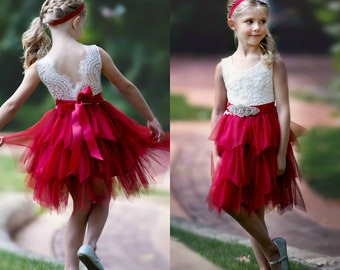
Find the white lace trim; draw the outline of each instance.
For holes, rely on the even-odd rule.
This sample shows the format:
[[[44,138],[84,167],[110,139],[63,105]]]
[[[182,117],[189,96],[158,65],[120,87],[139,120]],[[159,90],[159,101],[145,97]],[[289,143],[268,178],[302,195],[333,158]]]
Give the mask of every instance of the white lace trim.
[[[232,59],[233,58],[230,57],[222,59],[222,74],[223,78],[227,91],[228,101],[232,104],[236,105],[241,104],[248,106],[254,106],[274,102],[275,99],[273,85],[273,72],[272,68],[269,68],[261,62],[250,68],[244,70],[238,69],[233,66]]]
[[[59,74],[56,70],[54,66],[54,60],[48,56],[48,55],[41,59],[37,63],[37,68],[40,79],[45,84],[53,98],[56,100],[75,100],[80,92],[84,87],[89,86],[92,88],[93,96],[101,92],[102,92],[101,81],[101,73],[102,65],[101,58],[98,47],[94,45],[89,46],[83,45],[86,52],[85,57],[80,61],[79,66],[80,81],[74,84],[71,80],[69,76],[65,74]]]

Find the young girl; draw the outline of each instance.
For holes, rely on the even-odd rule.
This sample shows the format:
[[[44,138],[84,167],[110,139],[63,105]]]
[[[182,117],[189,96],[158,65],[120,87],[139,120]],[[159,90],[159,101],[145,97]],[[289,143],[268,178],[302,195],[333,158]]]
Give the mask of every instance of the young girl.
[[[169,156],[169,136],[163,132],[162,128],[137,88],[122,75],[104,50],[94,45],[86,46],[77,42],[82,33],[86,11],[83,0],[48,0],[43,4],[39,17],[33,20],[29,30],[23,34],[25,76],[17,91],[0,107],[0,129],[10,121],[42,80],[57,103],[55,109],[48,111],[37,124],[27,130],[1,138],[1,143],[27,146],[27,150],[22,157],[24,167],[28,174],[28,186],[34,189],[34,199],[44,207],[59,210],[67,205],[69,193],[73,200],[73,211],[66,226],[65,245],[65,270],[79,270],[79,259],[90,269],[104,269],[95,253],[97,242],[106,221],[111,196],[116,197],[117,189],[121,189],[128,195],[138,193],[141,188],[147,188],[152,175],[166,169]],[[139,125],[103,99],[100,79],[102,72],[122,94],[146,119],[149,128]],[[45,27],[49,28],[52,39],[52,44],[45,31]]]
[[[216,86],[215,99],[211,120],[212,126],[212,133],[210,137],[215,143],[214,157],[218,159],[213,175],[212,185],[207,198],[210,208],[215,209],[220,213],[224,211],[231,215],[249,234],[251,242],[256,258],[261,270],[278,269],[288,270],[288,263],[285,239],[280,238],[270,239],[265,222],[265,208],[276,208],[278,212],[282,213],[295,205],[305,209],[304,203],[296,181],[300,176],[292,148],[293,136],[290,132],[290,115],[286,69],[283,61],[276,52],[274,42],[268,29],[269,6],[267,0],[229,0],[228,5],[228,25],[233,30],[238,42],[237,50],[230,56],[221,60],[216,68],[215,79]]]

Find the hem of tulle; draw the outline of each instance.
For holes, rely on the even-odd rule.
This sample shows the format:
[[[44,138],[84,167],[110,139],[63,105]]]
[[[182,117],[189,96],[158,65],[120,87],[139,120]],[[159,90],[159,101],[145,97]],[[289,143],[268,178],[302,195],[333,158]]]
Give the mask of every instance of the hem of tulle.
[[[80,121],[77,125],[73,124],[77,116],[71,111],[60,115],[56,109],[49,110],[34,126],[26,130],[5,136],[5,143],[9,146],[24,146],[25,150],[20,159],[20,168],[27,174],[26,183],[28,188],[33,189],[33,198],[44,207],[59,211],[66,207],[70,193],[67,182],[72,182],[74,189],[90,188],[81,184],[88,182],[88,179],[102,179],[105,183],[107,192],[106,196],[114,197],[121,192],[127,197],[136,195],[143,191],[148,189],[150,184],[155,183],[154,178],[168,169],[170,156],[170,135],[166,133],[164,142],[160,144],[152,139],[148,128],[129,118],[110,104],[104,101],[97,105],[84,107],[81,112],[87,114],[88,119],[93,120],[90,125],[85,125]],[[72,133],[81,126],[85,126],[82,133],[78,132],[80,137],[77,144],[73,143]],[[82,198],[96,201],[97,199],[91,195],[87,196],[85,192]],[[88,143],[92,139],[92,146]],[[97,156],[99,151],[101,156]]]

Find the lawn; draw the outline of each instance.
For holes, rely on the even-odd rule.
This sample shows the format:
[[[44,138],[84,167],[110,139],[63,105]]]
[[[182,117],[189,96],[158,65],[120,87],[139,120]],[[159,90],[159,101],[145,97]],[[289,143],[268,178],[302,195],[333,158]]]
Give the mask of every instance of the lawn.
[[[185,97],[181,95],[171,95],[170,98],[170,119],[171,121],[182,120],[210,120],[211,114],[211,109],[200,106],[195,106],[188,104],[188,103]]]
[[[192,233],[173,226],[171,226],[171,237],[181,242],[191,249],[223,269],[234,270],[253,270],[258,268],[255,258],[252,251],[250,247],[245,246],[235,242],[224,242],[217,239],[200,236]],[[290,270],[311,270],[311,268],[295,262],[290,262]]]
[[[60,264],[49,263],[38,261],[39,260],[30,259],[12,254],[12,253],[0,250],[0,269],[3,270],[57,270],[62,270],[63,266]]]
[[[18,168],[16,168],[16,165],[14,160],[12,156],[2,155],[0,155],[0,181],[1,183],[0,188],[0,192],[11,191],[23,191],[25,190],[25,186],[24,181],[25,175],[24,173],[20,173]]]

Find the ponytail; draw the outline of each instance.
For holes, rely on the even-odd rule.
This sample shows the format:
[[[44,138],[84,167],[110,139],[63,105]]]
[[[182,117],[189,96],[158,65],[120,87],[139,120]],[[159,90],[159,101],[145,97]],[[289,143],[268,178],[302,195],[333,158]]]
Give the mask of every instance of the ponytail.
[[[51,39],[45,31],[43,24],[39,16],[33,20],[29,28],[22,36],[22,42],[24,49],[23,62],[23,66],[25,70],[33,64],[39,59],[45,56],[51,47]]]

